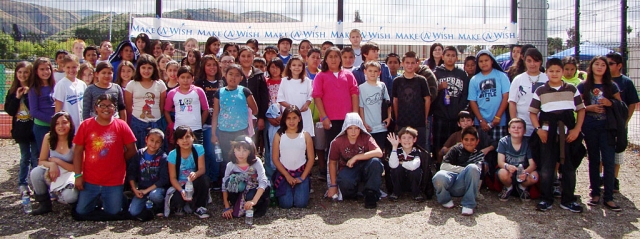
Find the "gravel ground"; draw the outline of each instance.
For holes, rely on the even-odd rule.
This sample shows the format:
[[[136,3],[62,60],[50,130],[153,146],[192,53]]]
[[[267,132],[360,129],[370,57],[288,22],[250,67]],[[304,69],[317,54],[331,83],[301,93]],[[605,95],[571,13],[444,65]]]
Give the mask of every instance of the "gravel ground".
[[[19,238],[31,237],[40,238],[80,237],[99,238],[201,238],[205,237],[240,238],[258,237],[269,238],[301,237],[306,238],[330,237],[335,238],[412,238],[578,238],[640,238],[638,230],[640,214],[636,205],[640,202],[640,190],[637,186],[639,178],[638,151],[627,150],[626,162],[620,173],[621,193],[613,195],[624,212],[615,213],[600,206],[593,207],[585,205],[588,199],[588,185],[587,162],[583,161],[578,173],[578,183],[576,194],[581,195],[585,211],[579,215],[560,209],[557,202],[553,205],[553,209],[547,212],[534,211],[537,201],[523,202],[513,197],[507,202],[499,202],[496,192],[481,190],[485,198],[480,200],[473,216],[461,216],[461,208],[445,209],[434,200],[423,203],[416,203],[406,197],[395,203],[384,200],[380,201],[376,210],[363,209],[363,201],[348,201],[335,203],[321,198],[324,188],[320,182],[314,182],[309,208],[286,210],[271,208],[265,217],[256,219],[253,227],[246,225],[243,219],[225,220],[220,217],[222,208],[220,195],[214,195],[214,204],[209,205],[209,211],[212,217],[208,219],[199,219],[192,215],[181,217],[160,218],[147,222],[129,221],[107,222],[78,222],[73,220],[66,205],[54,202],[54,212],[41,216],[28,216],[22,212],[17,187],[19,148],[9,140],[0,140],[0,208],[0,237]],[[457,198],[453,200],[458,205],[461,199]]]

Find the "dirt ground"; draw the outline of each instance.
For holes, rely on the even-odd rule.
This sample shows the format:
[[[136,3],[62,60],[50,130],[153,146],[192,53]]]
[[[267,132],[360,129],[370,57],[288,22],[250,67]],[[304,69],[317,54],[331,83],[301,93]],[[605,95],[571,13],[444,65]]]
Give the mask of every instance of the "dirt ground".
[[[66,205],[54,202],[54,212],[41,216],[31,216],[23,214],[17,189],[19,149],[11,140],[0,140],[0,237],[17,238],[33,237],[38,238],[82,237],[95,238],[200,238],[208,237],[235,238],[248,238],[252,237],[271,238],[299,237],[308,238],[509,238],[640,238],[639,225],[640,212],[637,205],[640,201],[639,175],[638,151],[628,149],[625,163],[620,173],[621,193],[615,194],[615,200],[623,208],[622,212],[616,213],[606,209],[602,205],[593,207],[585,205],[588,199],[588,181],[587,160],[583,161],[578,172],[578,185],[575,194],[582,195],[583,213],[577,214],[561,209],[556,200],[551,211],[541,212],[534,210],[537,201],[523,202],[513,196],[508,202],[499,202],[496,192],[481,189],[484,199],[480,200],[473,216],[461,216],[459,206],[452,209],[445,209],[434,200],[423,203],[416,203],[406,197],[395,203],[383,199],[376,210],[363,209],[363,201],[348,201],[335,203],[321,198],[325,189],[320,182],[314,182],[309,208],[284,210],[271,207],[266,216],[255,220],[254,227],[246,225],[243,219],[226,220],[221,218],[221,195],[214,195],[214,203],[209,205],[209,213],[213,216],[208,219],[200,219],[191,214],[181,217],[160,218],[147,222],[129,221],[107,222],[78,222],[73,220]],[[458,206],[460,198],[453,200]]]

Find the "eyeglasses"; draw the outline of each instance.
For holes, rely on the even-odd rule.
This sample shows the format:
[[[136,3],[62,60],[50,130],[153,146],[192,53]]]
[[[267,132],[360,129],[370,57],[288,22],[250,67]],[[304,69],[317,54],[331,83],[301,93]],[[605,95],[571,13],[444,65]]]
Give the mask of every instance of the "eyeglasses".
[[[221,63],[227,64],[231,64],[235,62],[233,61],[221,61]]]
[[[99,104],[97,106],[102,109],[108,109],[112,110],[115,109],[115,105],[111,104],[107,105]]]

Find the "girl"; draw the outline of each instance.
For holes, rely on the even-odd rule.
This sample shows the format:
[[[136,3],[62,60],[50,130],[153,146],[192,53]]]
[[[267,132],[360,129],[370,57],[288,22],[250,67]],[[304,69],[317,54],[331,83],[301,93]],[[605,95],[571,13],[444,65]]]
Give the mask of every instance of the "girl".
[[[167,194],[171,203],[171,208],[175,208],[176,215],[181,215],[183,207],[188,214],[192,208],[196,208],[195,215],[201,218],[208,218],[206,206],[208,199],[208,192],[209,182],[207,177],[202,177],[205,173],[204,149],[201,144],[194,144],[195,136],[189,126],[181,125],[175,129],[174,139],[177,143],[178,147],[170,152],[167,158],[169,175],[171,186]],[[187,180],[193,183],[193,193],[192,197],[188,197],[187,192],[182,188],[187,184]],[[165,210],[165,216],[170,215]]]
[[[122,195],[126,169],[126,160],[134,156],[138,150],[135,145],[136,139],[131,130],[124,121],[114,118],[116,99],[111,95],[105,94],[98,97],[95,109],[98,115],[83,122],[73,140],[75,147],[73,151],[73,163],[75,175],[75,187],[80,190],[76,207],[76,214],[85,215],[93,212],[96,208],[97,199],[101,198],[103,211],[113,216],[122,210]]]
[[[208,38],[205,44],[204,56],[205,55],[213,54],[216,58],[218,56],[220,49],[221,43],[218,37],[214,36],[212,36]]]
[[[133,78],[135,74],[135,67],[131,62],[127,61],[120,62],[120,66],[117,72],[116,79],[115,83],[119,85],[122,89],[125,89],[128,84]]]
[[[97,65],[95,76],[97,80],[95,84],[91,85],[85,90],[83,98],[83,120],[96,116],[96,113],[92,107],[99,96],[103,94],[111,94],[117,103],[117,110],[115,117],[127,122],[127,118],[126,109],[124,101],[123,91],[120,85],[112,83],[111,81],[113,73],[113,67],[108,62],[104,62]]]
[[[570,56],[567,56],[562,59],[563,66],[563,73],[562,80],[566,82],[575,86],[577,86],[581,81],[585,79],[587,74],[585,72],[578,70],[578,62],[574,57]]]
[[[187,65],[191,67],[191,68],[194,72],[193,71],[194,76],[200,74],[197,72],[200,65],[201,60],[202,56],[200,51],[196,49],[192,49],[187,52],[187,56],[185,59],[182,63],[183,66]]]
[[[153,55],[153,50],[152,48],[150,39],[148,35],[144,33],[140,33],[136,38],[135,40],[135,44],[138,50],[142,53]]]
[[[181,66],[178,71],[178,77],[179,87],[168,92],[164,106],[164,114],[168,124],[169,125],[173,126],[174,131],[178,126],[185,125],[190,127],[194,135],[197,144],[202,144],[202,126],[204,121],[208,116],[208,103],[204,91],[199,87],[193,86],[194,76],[189,66]],[[175,112],[175,121],[171,119],[170,111]]]
[[[351,72],[347,70],[341,70],[342,65],[340,51],[337,47],[331,47],[325,51],[324,60],[322,64],[321,72],[317,74],[313,83],[313,90],[312,95],[322,123],[325,133],[325,146],[329,146],[331,142],[341,131],[345,117],[347,112],[359,112],[358,97],[358,88],[355,78]],[[326,174],[326,163],[319,160],[320,172],[321,176]]]
[[[33,66],[33,71],[30,75],[29,79],[30,85],[28,92],[28,101],[30,113],[34,120],[33,132],[36,143],[36,155],[40,155],[40,151],[43,141],[44,135],[49,132],[50,122],[55,110],[55,103],[53,97],[53,91],[55,83],[53,75],[53,68],[48,58],[41,57],[35,60]]]
[[[209,177],[211,182],[215,185],[218,184],[219,170],[219,164],[216,160],[210,136],[213,132],[211,125],[211,121],[213,109],[214,96],[223,85],[222,80],[222,74],[217,60],[214,55],[205,55],[202,60],[201,67],[199,71],[200,75],[197,78],[195,85],[203,89],[207,99],[209,110],[207,113],[207,117],[203,122],[203,138],[205,153],[206,172]]]
[[[299,45],[298,54],[303,58],[303,62],[307,63],[307,59],[309,51],[312,47],[312,45],[310,41],[305,39],[306,40],[302,40]]]
[[[32,71],[32,64],[23,60],[17,64],[15,70],[14,79],[5,98],[5,110],[12,118],[11,137],[19,144],[21,158],[18,179],[18,186],[20,193],[28,192],[27,176],[29,171],[29,167],[34,168],[37,166],[37,153],[35,137],[33,131],[34,124],[32,115],[30,113],[28,94],[29,90],[29,77]]]
[[[317,48],[314,48],[309,50],[308,55],[305,61],[307,65],[305,69],[306,73],[306,76],[313,81],[316,75],[319,71],[319,67],[322,61],[321,51]]]
[[[302,58],[298,55],[294,55],[289,61],[284,72],[285,80],[283,80],[277,95],[277,102],[286,108],[293,104],[298,107],[302,113],[301,119],[303,123],[305,131],[314,136],[314,129],[313,125],[312,114],[309,108],[312,101],[312,92],[313,90],[312,81],[303,74],[304,64]]]
[[[158,40],[154,40],[151,45],[152,50],[152,54],[155,58],[159,58],[163,53],[162,46],[162,41]]]
[[[127,180],[130,185],[133,192],[134,196],[129,207],[130,214],[135,217],[141,214],[146,202],[149,200],[153,203],[152,211],[159,212],[159,210],[164,205],[165,191],[165,186],[167,186],[169,179],[168,173],[167,156],[162,149],[162,145],[164,140],[164,133],[159,129],[155,128],[150,130],[145,139],[146,147],[138,150],[134,157],[127,166]],[[159,213],[159,217],[164,214]]]
[[[510,87],[508,101],[509,106],[508,107],[510,118],[512,119],[516,117],[525,120],[525,137],[530,137],[534,130],[530,117],[529,108],[536,89],[542,86],[549,81],[548,76],[540,71],[540,69],[543,60],[541,52],[534,48],[531,48],[524,52],[525,59],[525,63],[527,71],[515,77]]]
[[[511,82],[516,76],[517,76],[525,72],[526,71],[525,58],[524,53],[529,49],[534,48],[536,47],[530,44],[527,44],[522,46],[521,51],[520,58],[518,59],[514,59],[515,63],[512,64],[508,69],[504,69],[508,76]]]
[[[248,40],[247,41],[245,45],[253,50],[255,57],[261,57],[259,53],[258,54],[259,48],[259,43],[257,39],[252,38]]]
[[[168,41],[164,41],[161,46],[163,53],[163,54],[168,55],[172,60],[173,58],[175,53],[175,49],[174,44]]]
[[[188,53],[189,51],[193,50],[197,50],[198,48],[198,41],[194,38],[187,38],[184,44],[184,51]]]
[[[119,70],[119,66],[123,61],[136,62],[140,54],[135,46],[129,40],[125,40],[119,44],[114,54],[110,55],[109,61],[115,70],[117,71]],[[115,83],[115,75],[113,80]]]
[[[422,64],[429,66],[429,68],[433,71],[438,66],[442,65],[444,62],[442,57],[443,57],[444,46],[442,44],[438,43],[434,43],[430,48],[429,59],[428,59]]]
[[[310,181],[309,176],[314,163],[314,148],[311,136],[307,131],[303,130],[303,124],[302,115],[299,108],[295,105],[290,105],[284,109],[283,113],[285,120],[280,122],[280,128],[273,141],[273,148],[272,158],[277,170],[275,177],[274,186],[276,190],[275,196],[278,197],[279,206],[286,209],[294,206],[298,208],[303,208],[308,205],[310,186]]]
[[[278,93],[282,80],[282,73],[284,69],[283,61],[279,58],[274,58],[267,66],[267,70],[270,76],[267,80],[267,86],[269,93],[269,107],[266,114],[266,119],[270,122],[267,125],[267,132],[264,136],[265,144],[265,161],[267,166],[265,167],[267,176],[271,177],[276,169],[271,159],[272,146],[273,139],[276,132],[280,126],[282,107],[277,100]]]
[[[109,60],[109,58],[113,52],[113,48],[111,42],[109,41],[102,41],[98,50],[100,54],[98,60],[96,61],[96,65],[102,62],[108,62]]]
[[[80,65],[77,75],[77,78],[83,81],[84,81],[87,86],[93,84],[94,78],[94,66],[89,63],[84,63]]]
[[[146,135],[148,128],[158,128],[158,120],[163,116],[162,108],[166,95],[166,87],[164,83],[159,80],[157,68],[155,60],[151,55],[143,54],[138,61],[134,79],[126,87],[124,96],[127,114],[132,115],[130,126],[137,139],[143,139]],[[139,148],[144,148],[145,144],[144,140],[138,140],[135,145]]]
[[[226,76],[226,74],[225,70],[231,65],[235,63],[235,57],[234,57],[228,52],[224,52],[221,57],[220,60],[220,64],[222,72],[223,78],[224,81],[224,76]]]
[[[165,82],[167,81],[166,67],[168,62],[172,60],[171,59],[169,56],[162,54],[160,54],[156,59],[159,71],[159,78]]]
[[[240,84],[248,88],[254,95],[257,106],[257,131],[262,131],[265,127],[265,120],[267,108],[269,107],[269,94],[264,76],[262,71],[254,67],[253,64],[254,52],[249,48],[244,46],[240,49],[239,56],[239,63],[242,68],[242,71],[245,78]],[[250,131],[248,135],[253,135]]]
[[[39,167],[34,168],[31,172],[31,180],[35,194],[35,200],[39,203],[39,207],[30,214],[35,215],[39,215],[48,213],[52,211],[52,205],[49,190],[53,181],[57,184],[63,183],[55,189],[53,193],[57,194],[58,201],[67,204],[71,204],[76,202],[78,198],[78,191],[74,188],[69,189],[65,187],[74,182],[70,180],[74,170],[73,161],[73,146],[72,141],[74,137],[75,131],[71,117],[68,113],[63,111],[55,114],[52,119],[50,132],[45,135],[38,163]]]
[[[591,200],[587,203],[592,206],[598,205],[601,200],[599,167],[602,160],[604,176],[604,193],[602,196],[605,206],[614,211],[621,211],[622,209],[613,200],[614,172],[614,163],[615,151],[614,146],[608,141],[609,137],[602,137],[608,134],[606,127],[607,121],[607,116],[605,107],[611,107],[613,99],[621,102],[621,99],[618,86],[613,82],[607,62],[607,58],[603,56],[597,56],[590,61],[587,71],[587,76],[586,80],[580,83],[577,87],[583,98],[586,108],[586,114],[582,128],[587,149],[589,161],[589,174],[591,190]]]
[[[178,70],[180,66],[178,62],[173,60],[168,61],[165,66],[166,73],[165,71],[166,80],[167,92],[178,87],[179,83],[178,82]]]
[[[269,205],[269,194],[264,192],[269,192],[269,187],[270,183],[265,173],[262,162],[256,156],[256,148],[251,138],[245,135],[240,135],[234,139],[229,157],[231,161],[227,163],[222,186],[224,209],[222,215],[225,219],[230,219],[234,217],[240,217],[244,216],[246,210],[254,210],[254,217],[261,217],[265,215]]]
[[[236,43],[230,42],[231,43],[226,43],[223,48],[223,52],[229,52],[230,55],[234,57],[234,59],[238,60],[238,59],[240,48]]]
[[[222,155],[229,155],[231,147],[230,141],[238,136],[246,134],[249,127],[248,109],[251,109],[254,115],[258,112],[254,98],[250,90],[239,84],[243,77],[242,69],[238,65],[232,64],[226,70],[226,80],[227,85],[223,88],[219,89],[218,93],[214,95],[214,106],[211,124],[212,128],[217,130],[211,133],[211,138],[212,143],[219,143],[222,151]],[[224,161],[229,162],[228,158]],[[227,164],[222,164],[223,167]]]

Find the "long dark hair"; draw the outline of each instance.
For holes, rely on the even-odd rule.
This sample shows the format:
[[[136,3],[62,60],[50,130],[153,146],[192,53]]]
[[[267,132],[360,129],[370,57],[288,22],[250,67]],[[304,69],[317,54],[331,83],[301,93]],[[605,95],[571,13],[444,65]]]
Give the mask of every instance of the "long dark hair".
[[[215,62],[216,67],[218,68],[214,77],[216,80],[220,80],[222,77],[222,70],[219,62],[215,56],[216,55],[208,54],[203,56],[200,62],[199,70],[197,73],[196,77],[199,81],[203,81],[207,80],[207,78],[205,70],[205,66],[209,60]]]
[[[270,70],[271,66],[274,65],[280,69],[280,75],[278,76],[282,77],[285,67],[283,61],[278,57],[274,57],[267,65],[267,72],[268,72],[270,77],[274,77],[274,76]]]
[[[443,55],[444,53],[444,46],[440,43],[433,43],[435,44],[431,45],[429,53],[429,59],[427,60],[427,64],[429,68],[433,70],[437,66],[444,64],[443,57],[440,58],[439,62],[436,63],[434,58],[433,53],[435,51],[436,47],[440,47],[443,51]]]
[[[530,44],[526,44],[521,47],[521,55],[519,59],[514,59],[515,63],[510,66],[509,69],[502,69],[507,72],[507,74],[511,81],[517,76],[520,74],[524,73],[526,70],[525,62],[524,61],[526,52],[530,49],[534,48],[536,47]]]
[[[144,43],[145,41],[145,45],[144,49],[137,49],[142,52],[140,53],[152,54],[153,52],[151,41],[148,35],[144,33],[140,33],[136,38],[134,44],[140,39],[143,40]],[[136,46],[137,48],[137,45]]]
[[[186,125],[181,125],[176,128],[173,135],[174,141],[177,144],[178,139],[182,139],[185,135],[190,134],[195,140],[195,135],[190,127]],[[176,156],[177,158],[181,158],[181,149],[180,147],[176,147],[175,152],[176,150]],[[197,159],[195,154],[194,157],[194,161],[197,162]],[[193,149],[193,145],[192,143],[192,147]]]
[[[290,104],[290,106],[285,108],[282,114],[282,118],[280,122],[280,127],[277,132],[280,136],[286,132],[287,128],[286,119],[289,113],[293,113],[297,115],[298,116],[300,120],[297,126],[296,134],[302,132],[303,128],[303,121],[300,110],[296,105]]]
[[[75,133],[75,129],[73,121],[71,118],[70,114],[64,111],[60,111],[60,112],[55,113],[52,118],[50,123],[49,140],[49,145],[51,150],[55,150],[59,139],[59,135],[57,133],[55,129],[57,120],[61,117],[65,117],[70,124],[70,130],[67,136],[68,146],[70,148],[72,147],[72,143]]]
[[[218,53],[216,52],[211,52],[210,47],[213,43],[218,42],[220,42],[220,40],[219,38],[215,36],[212,36],[208,38],[205,44],[204,54],[207,55],[211,54],[215,55]]]
[[[155,59],[152,55],[146,54],[141,54],[137,62],[135,71],[135,75],[133,79],[135,81],[141,81],[142,77],[140,71],[141,66],[144,65],[148,64],[152,66],[154,70],[152,76],[151,75],[151,80],[155,81],[160,79],[159,77],[159,73],[157,64]]]
[[[245,148],[249,150],[250,152],[247,158],[247,162],[250,166],[257,162],[256,153],[256,148],[254,143],[252,139],[246,135],[242,135],[237,137],[231,142],[231,150],[229,154],[229,158],[230,160],[233,164],[237,164],[238,162],[234,152],[235,147],[236,148]]]
[[[27,81],[25,83],[28,87],[29,85],[29,79],[33,71],[33,68],[31,63],[26,61],[22,61],[18,63],[17,62],[15,69],[14,79],[9,89],[9,94],[14,94],[20,86],[20,81],[18,80],[17,73],[20,69],[25,68],[29,69],[29,77],[27,77]]]
[[[324,72],[330,71],[327,63],[326,62],[328,56],[331,52],[335,52],[337,53],[339,58],[340,58],[340,62],[339,67],[342,68],[341,52],[340,49],[334,46],[327,49],[326,49],[322,63],[321,67],[321,71]]]
[[[53,91],[55,84],[55,80],[53,74],[53,68],[51,63],[49,59],[44,57],[39,57],[34,61],[33,65],[33,69],[31,73],[29,78],[29,82],[30,88],[35,90],[36,94],[36,95],[40,96],[41,92],[40,91],[43,86],[42,81],[43,80],[47,80],[48,84],[51,88]],[[38,75],[38,69],[41,64],[48,64],[50,69],[51,74],[50,75],[48,79],[40,79]]]
[[[606,56],[596,56],[591,60],[587,69],[587,77],[584,82],[584,90],[582,94],[583,96],[585,106],[591,105],[591,95],[592,91],[595,87],[595,80],[593,70],[593,64],[599,60],[603,61],[606,66],[606,70],[602,78],[603,92],[603,96],[608,99],[613,99],[613,93],[614,85],[611,75],[610,70]]]
[[[306,75],[304,68],[305,65],[304,60],[300,55],[296,54],[292,56],[291,57],[286,66],[282,75],[288,77],[287,81],[288,80],[290,80],[293,78],[293,74],[290,68],[291,68],[292,62],[296,60],[299,60],[303,66],[302,72],[297,76],[301,79],[301,83],[304,82]]]

